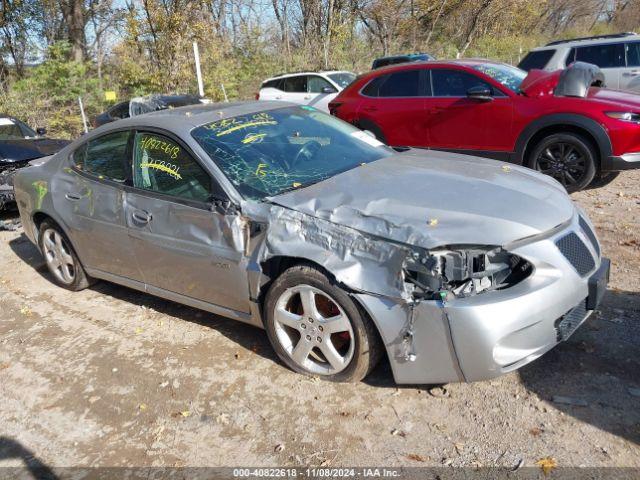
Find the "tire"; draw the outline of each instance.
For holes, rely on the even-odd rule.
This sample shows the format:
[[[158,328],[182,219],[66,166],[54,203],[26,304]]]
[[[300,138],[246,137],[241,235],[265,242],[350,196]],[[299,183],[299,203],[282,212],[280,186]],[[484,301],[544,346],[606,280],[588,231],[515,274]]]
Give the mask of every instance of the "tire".
[[[90,286],[94,282],[86,273],[83,267],[64,232],[52,221],[48,220],[44,220],[40,226],[38,243],[45,260],[47,267],[53,278],[53,281],[59,286],[72,291],[80,291]]]
[[[270,341],[277,355],[288,367],[297,372],[336,382],[359,382],[372,370],[382,356],[382,345],[375,327],[366,315],[344,290],[317,268],[310,265],[298,265],[289,268],[276,279],[267,293],[264,306],[265,327]]]
[[[615,180],[619,176],[621,172],[617,171],[613,171],[611,172],[606,172],[599,175],[601,176],[596,176],[589,186],[590,189],[595,188],[600,188],[605,186],[609,184]]]
[[[595,177],[597,153],[591,143],[580,135],[572,133],[557,133],[543,138],[535,145],[530,154],[527,161],[529,167],[553,177],[561,183],[569,193],[579,191],[587,187]]]

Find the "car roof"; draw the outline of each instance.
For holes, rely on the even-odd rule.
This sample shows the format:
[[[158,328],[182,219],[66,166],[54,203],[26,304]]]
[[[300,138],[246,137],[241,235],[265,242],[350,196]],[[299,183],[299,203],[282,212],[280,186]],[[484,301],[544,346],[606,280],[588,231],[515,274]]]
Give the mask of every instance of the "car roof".
[[[626,32],[624,33],[614,34],[570,39],[553,41],[542,46],[531,49],[531,51],[554,50],[561,48],[571,48],[575,46],[595,45],[599,45],[631,41],[640,41],[640,35],[634,32]]]
[[[375,72],[376,75],[382,72],[386,72],[398,70],[411,69],[417,66],[459,66],[472,67],[483,64],[504,65],[509,65],[502,62],[492,60],[476,58],[464,58],[466,59],[444,60],[416,61],[398,64],[388,65],[372,70],[364,75],[367,76]]]
[[[277,101],[249,101],[245,102],[214,103],[206,104],[197,104],[161,110],[134,116],[105,124],[93,130],[82,138],[88,138],[103,134],[112,130],[118,130],[123,128],[148,127],[163,129],[178,133],[186,134],[194,128],[212,122],[241,115],[248,115],[290,106],[297,106],[293,103]]]
[[[272,77],[266,79],[261,83],[264,83],[273,80],[302,75],[328,75],[336,73],[354,73],[346,70],[324,70],[322,71],[303,71],[293,72],[278,74]]]

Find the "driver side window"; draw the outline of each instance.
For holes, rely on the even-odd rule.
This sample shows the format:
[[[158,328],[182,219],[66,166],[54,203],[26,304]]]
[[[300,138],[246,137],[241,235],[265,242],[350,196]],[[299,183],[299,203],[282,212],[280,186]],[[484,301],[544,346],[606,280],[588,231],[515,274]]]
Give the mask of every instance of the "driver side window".
[[[134,186],[141,189],[199,202],[207,202],[211,194],[211,179],[209,175],[180,145],[168,138],[158,134],[138,132],[135,138],[133,170]]]

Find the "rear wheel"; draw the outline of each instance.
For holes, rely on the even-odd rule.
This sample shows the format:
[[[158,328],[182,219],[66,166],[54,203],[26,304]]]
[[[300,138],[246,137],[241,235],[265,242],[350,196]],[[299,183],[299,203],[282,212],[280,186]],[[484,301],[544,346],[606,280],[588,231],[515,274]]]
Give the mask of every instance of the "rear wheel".
[[[40,249],[44,256],[47,267],[52,275],[55,283],[64,288],[74,291],[78,291],[88,287],[92,281],[86,274],[67,238],[58,226],[50,220],[46,220],[42,222],[39,231],[39,243]]]
[[[570,193],[581,190],[588,186],[594,178],[596,171],[596,152],[591,143],[581,136],[573,133],[560,133],[548,136],[539,141],[531,152],[528,161],[530,167],[554,178],[560,182],[566,189]]]
[[[289,268],[272,284],[265,301],[265,326],[270,340],[277,354],[284,363],[296,372],[317,376],[333,381],[354,382],[362,380],[377,363],[381,355],[381,345],[374,326],[349,295],[315,267],[300,265]]]

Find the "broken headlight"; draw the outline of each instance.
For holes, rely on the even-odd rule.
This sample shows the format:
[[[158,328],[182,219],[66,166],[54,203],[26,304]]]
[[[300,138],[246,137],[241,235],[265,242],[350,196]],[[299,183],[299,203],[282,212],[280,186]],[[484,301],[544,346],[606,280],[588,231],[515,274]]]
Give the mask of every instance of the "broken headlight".
[[[518,283],[531,274],[533,267],[529,262],[498,247],[453,247],[449,249],[434,250],[429,252],[415,250],[407,257],[404,267],[404,278],[415,298],[440,299],[472,296],[483,292],[507,288]]]

